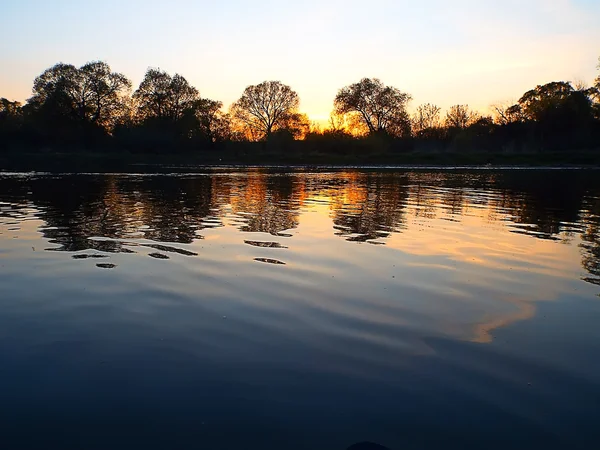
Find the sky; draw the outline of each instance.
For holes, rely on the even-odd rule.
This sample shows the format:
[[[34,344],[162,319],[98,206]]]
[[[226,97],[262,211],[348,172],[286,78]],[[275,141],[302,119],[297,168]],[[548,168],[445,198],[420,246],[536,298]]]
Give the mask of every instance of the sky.
[[[279,80],[289,85],[301,96],[301,109],[315,121],[328,118],[337,90],[364,77],[375,77],[412,95],[411,108],[423,103],[433,103],[445,109],[454,104],[469,104],[472,108],[485,112],[491,104],[514,102],[526,91],[540,84],[558,80],[594,82],[600,52],[600,0],[304,0],[300,1],[238,0],[106,0],[98,2],[75,0],[0,0],[0,96],[24,102],[30,95],[33,78],[59,61],[79,66],[91,60],[106,60],[113,69],[128,76],[136,88],[148,67],[158,67],[172,74],[180,73],[206,97],[222,101],[226,107],[238,98],[246,86],[268,80]]]

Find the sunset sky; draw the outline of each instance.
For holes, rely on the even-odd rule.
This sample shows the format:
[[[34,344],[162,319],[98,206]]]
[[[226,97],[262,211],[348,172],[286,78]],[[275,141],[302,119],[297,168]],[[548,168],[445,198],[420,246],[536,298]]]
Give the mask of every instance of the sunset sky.
[[[316,121],[328,117],[337,89],[365,77],[376,77],[411,94],[414,99],[411,105],[430,102],[445,108],[453,104],[465,103],[484,112],[491,103],[517,100],[522,93],[535,85],[559,79],[591,83],[598,73],[596,67],[600,53],[600,1],[596,0],[370,0],[304,0],[300,2],[223,0],[217,1],[179,0],[106,0],[98,3],[69,0],[0,0],[0,97],[23,101],[30,96],[32,80],[46,68],[59,61],[80,65],[90,60],[105,60],[116,70],[125,73],[136,87],[148,66],[182,74],[206,97],[222,100],[226,106],[238,98],[245,87],[269,79],[278,79],[293,87],[301,97],[301,109]]]

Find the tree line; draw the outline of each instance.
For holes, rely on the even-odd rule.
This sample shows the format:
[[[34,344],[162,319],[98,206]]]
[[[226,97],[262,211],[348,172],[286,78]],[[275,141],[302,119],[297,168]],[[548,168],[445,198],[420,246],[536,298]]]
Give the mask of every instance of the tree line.
[[[342,154],[346,152],[460,151],[511,152],[593,150],[600,149],[600,75],[591,87],[564,81],[551,82],[528,90],[515,104],[493,105],[491,114],[481,114],[465,105],[453,105],[445,113],[435,104],[422,104],[409,113],[411,95],[374,78],[366,78],[340,89],[335,97],[329,123],[325,126],[311,122],[300,110],[300,98],[293,89],[279,81],[267,81],[247,87],[238,99],[225,111],[222,102],[206,98],[180,74],[171,75],[163,70],[150,67],[136,90],[125,75],[113,71],[106,62],[94,61],[80,67],[59,63],[47,69],[33,81],[32,97],[24,104],[0,97],[0,152],[19,152],[122,151],[134,153],[164,153],[267,149],[273,152],[300,151]]]

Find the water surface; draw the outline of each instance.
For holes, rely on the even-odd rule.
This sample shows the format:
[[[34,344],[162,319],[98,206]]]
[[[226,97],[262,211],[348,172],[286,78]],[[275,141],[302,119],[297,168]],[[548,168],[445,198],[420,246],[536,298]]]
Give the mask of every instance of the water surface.
[[[600,175],[594,170],[473,171],[220,169],[194,174],[0,174],[0,424],[3,448],[164,449],[212,448],[343,449],[358,441],[375,441],[394,449],[450,448],[596,448],[600,443]]]

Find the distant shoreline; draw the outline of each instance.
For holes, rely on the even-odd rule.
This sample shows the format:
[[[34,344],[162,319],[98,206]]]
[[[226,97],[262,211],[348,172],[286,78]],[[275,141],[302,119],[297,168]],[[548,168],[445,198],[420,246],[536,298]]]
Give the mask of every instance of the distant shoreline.
[[[408,169],[435,168],[463,168],[467,169],[502,168],[600,168],[600,152],[595,150],[566,153],[515,153],[497,154],[491,153],[413,152],[379,155],[375,154],[359,157],[355,155],[296,155],[246,154],[236,155],[217,152],[204,152],[196,154],[170,154],[94,153],[90,152],[74,153],[18,153],[0,154],[0,171],[60,171],[65,170],[74,172],[120,170],[136,168],[182,168],[251,167],[274,168],[317,168],[321,166],[344,168],[404,168]]]

